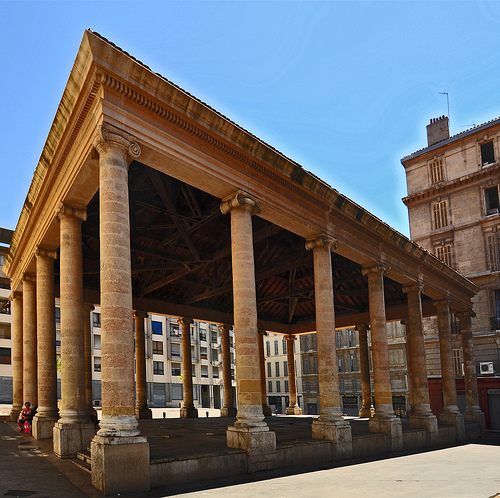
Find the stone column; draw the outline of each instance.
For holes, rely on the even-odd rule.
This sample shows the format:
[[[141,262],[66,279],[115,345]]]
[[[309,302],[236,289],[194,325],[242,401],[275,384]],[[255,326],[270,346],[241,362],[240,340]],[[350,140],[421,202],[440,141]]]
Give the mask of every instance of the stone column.
[[[350,424],[342,418],[341,402],[339,389],[338,368],[336,349],[335,317],[334,304],[333,281],[331,258],[331,249],[336,249],[336,241],[324,235],[315,239],[307,240],[305,249],[313,251],[316,318],[317,350],[318,354],[318,372],[320,407],[320,417],[312,422],[312,437],[318,439],[329,439],[332,444],[332,455],[333,459],[348,458],[352,457],[352,437]]]
[[[223,214],[231,213],[231,240],[233,301],[235,336],[235,349],[238,380],[238,403],[237,420],[234,426],[227,427],[227,446],[247,450],[247,462],[249,472],[273,468],[276,466],[276,442],[275,433],[270,431],[263,417],[259,356],[255,276],[253,245],[252,215],[261,212],[256,201],[244,192],[239,191],[222,200],[221,209]]]
[[[464,364],[464,372],[466,392],[466,410],[464,414],[464,420],[468,422],[475,422],[478,424],[482,437],[485,433],[485,417],[479,406],[479,398],[477,382],[476,369],[473,338],[471,324],[471,318],[476,315],[471,311],[465,311],[457,314],[460,320],[461,326],[461,335]]]
[[[89,416],[98,416],[93,406],[92,374],[92,343],[91,345],[92,336],[90,322],[91,324],[91,312],[95,309],[93,305],[88,304],[84,304],[83,309],[83,324],[84,340],[85,362],[85,379],[86,401],[86,409]]]
[[[137,419],[152,419],[152,411],[148,406],[147,393],[146,370],[146,357],[144,320],[148,317],[148,314],[143,312],[135,311],[134,313],[135,327],[135,353],[136,375],[136,398],[135,415]]]
[[[289,393],[289,405],[286,409],[286,415],[302,415],[302,409],[298,406],[297,401],[297,393],[296,382],[295,367],[294,344],[296,337],[292,335],[286,335],[285,338],[287,342],[287,359],[288,371]]]
[[[232,327],[231,325],[224,324],[217,326],[221,332],[222,348],[223,385],[223,406],[220,411],[222,417],[236,417],[237,410],[234,406],[232,386],[231,365],[229,332]]]
[[[65,205],[60,205],[58,212],[60,223],[60,298],[61,320],[61,402],[60,419],[54,426],[53,434],[54,446],[54,453],[60,457],[74,457],[78,451],[86,448],[94,432],[93,426],[89,420],[86,407],[85,368],[85,360],[83,314],[83,276],[81,222],[86,219],[86,211],[78,209]]]
[[[454,369],[449,306],[449,300],[444,299],[433,302],[437,309],[440,353],[443,395],[443,410],[439,416],[439,420],[443,423],[455,426],[457,434],[457,440],[461,441],[465,440],[465,427],[463,417],[459,410],[457,403],[456,383]]]
[[[23,393],[24,399],[23,403],[30,402],[32,408],[38,406],[37,369],[37,341],[36,318],[36,295],[35,276],[24,275],[23,282]]]
[[[428,442],[432,445],[437,444],[439,440],[437,418],[432,412],[430,406],[429,388],[427,378],[426,358],[423,327],[421,296],[423,290],[423,286],[417,284],[415,285],[403,287],[403,292],[407,293],[408,299],[407,344],[411,353],[408,359],[408,374],[412,381],[410,385],[411,400],[412,404],[409,419],[411,428],[424,428],[428,434]]]
[[[33,420],[32,432],[35,439],[47,439],[52,437],[54,424],[58,420],[57,393],[56,341],[55,314],[54,267],[54,260],[57,256],[56,252],[37,248],[36,253],[36,263],[37,283],[36,287],[37,301],[37,345],[38,367],[37,371],[38,381],[38,406],[37,413]]]
[[[149,446],[146,437],[141,437],[135,413],[134,358],[134,338],[132,316],[132,282],[131,275],[128,167],[131,161],[140,155],[140,148],[133,137],[110,125],[102,124],[93,142],[99,154],[100,247],[101,327],[101,340],[102,364],[101,369],[102,411],[101,428],[91,443],[92,484],[105,495],[127,492],[131,493],[148,490],[150,486],[150,469]]]
[[[198,418],[198,410],[194,407],[193,398],[192,365],[191,344],[191,338],[190,327],[194,320],[187,318],[182,318],[177,321],[182,331],[182,364],[183,386],[183,404],[180,410],[180,418]]]
[[[13,380],[13,403],[10,416],[10,421],[17,422],[23,405],[23,298],[22,293],[14,292],[9,298],[12,304],[12,358]]]
[[[372,347],[375,403],[375,412],[369,423],[369,432],[381,432],[387,434],[390,438],[392,451],[397,451],[403,449],[403,444],[401,420],[395,416],[392,401],[392,395],[390,375],[388,341],[387,336],[384,291],[384,275],[387,269],[379,263],[369,267],[364,267],[361,272],[367,276],[368,281],[370,322]]]
[[[258,330],[259,337],[258,341],[259,351],[260,375],[261,386],[262,406],[264,416],[272,416],[272,411],[268,404],[267,399],[266,373],[265,368],[264,342],[264,337],[267,336],[267,332],[262,330]]]
[[[372,417],[374,413],[374,409],[372,405],[372,398],[369,361],[368,339],[367,335],[368,327],[367,323],[356,327],[359,335],[360,361],[360,366],[362,389],[362,407],[359,412],[359,418],[368,418]]]

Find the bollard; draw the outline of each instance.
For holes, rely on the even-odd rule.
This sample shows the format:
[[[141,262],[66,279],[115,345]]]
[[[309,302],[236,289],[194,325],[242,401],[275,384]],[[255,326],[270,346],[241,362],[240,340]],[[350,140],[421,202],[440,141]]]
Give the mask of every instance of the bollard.
[[[166,412],[163,412],[163,418],[166,418]]]
[[[206,417],[209,417],[209,413],[207,410],[206,415]]]

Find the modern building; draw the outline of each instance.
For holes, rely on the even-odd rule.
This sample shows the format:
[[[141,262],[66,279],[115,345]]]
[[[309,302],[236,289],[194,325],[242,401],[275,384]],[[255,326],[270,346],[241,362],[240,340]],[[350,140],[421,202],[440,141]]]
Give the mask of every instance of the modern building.
[[[411,238],[416,243],[468,278],[478,286],[479,290],[473,300],[472,328],[477,371],[479,382],[481,407],[485,414],[487,428],[500,429],[500,211],[499,195],[500,175],[500,118],[491,121],[450,137],[448,116],[431,120],[427,128],[428,143],[426,147],[405,157],[401,160],[406,172],[408,195],[402,200],[408,208]],[[440,382],[441,374],[437,320],[431,317],[425,320],[426,357],[433,409],[439,413],[442,407]],[[453,347],[454,371],[459,389],[459,404],[465,409],[465,392],[460,319],[452,315],[451,324]]]

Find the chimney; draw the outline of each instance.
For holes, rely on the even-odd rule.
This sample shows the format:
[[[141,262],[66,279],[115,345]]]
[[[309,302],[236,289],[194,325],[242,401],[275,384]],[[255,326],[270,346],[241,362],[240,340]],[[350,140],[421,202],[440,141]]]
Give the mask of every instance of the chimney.
[[[431,146],[449,138],[449,118],[443,115],[438,118],[432,118],[429,125],[427,125],[427,132],[428,146]]]

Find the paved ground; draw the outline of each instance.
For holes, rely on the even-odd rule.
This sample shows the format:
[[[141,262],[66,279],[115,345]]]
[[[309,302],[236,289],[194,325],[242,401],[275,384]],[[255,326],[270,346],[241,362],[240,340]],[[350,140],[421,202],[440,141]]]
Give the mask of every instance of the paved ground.
[[[353,460],[331,468],[313,469],[293,469],[287,472],[273,471],[212,482],[208,481],[187,486],[183,485],[162,487],[140,494],[121,496],[153,497],[172,496],[195,497],[219,496],[242,497],[265,495],[274,497],[289,496],[326,497],[330,496],[384,498],[393,496],[447,498],[489,498],[500,494],[500,433],[488,433],[488,437],[479,444],[470,444],[415,454],[370,461]],[[91,485],[90,476],[71,461],[58,459],[51,453],[51,441],[36,441],[28,435],[19,434],[14,424],[0,423],[0,496],[67,497],[85,497],[96,498],[101,496]],[[150,439],[152,458],[157,451],[168,452],[170,448],[193,454],[200,450],[200,444],[213,452],[223,438],[228,421],[213,418],[195,420],[191,427],[183,420],[158,421],[140,426]],[[273,417],[272,423],[276,425],[278,441],[301,438],[307,434],[305,419],[300,425],[284,417]],[[198,432],[196,451],[188,444],[187,432]]]

